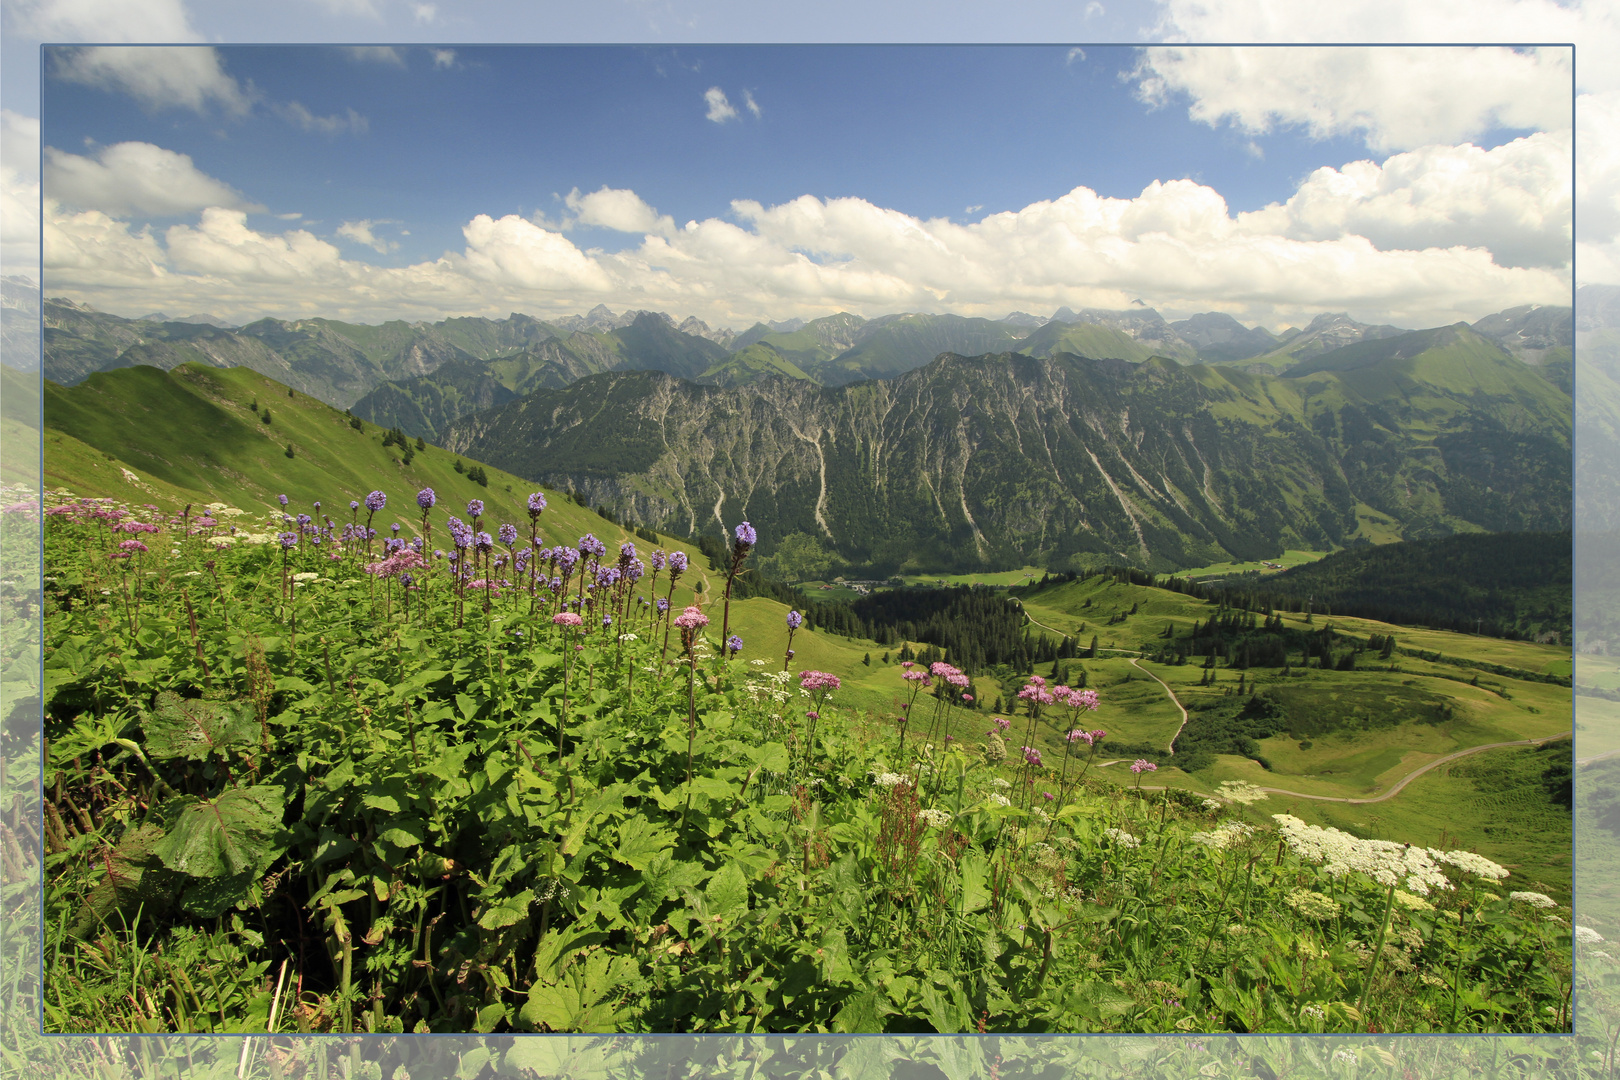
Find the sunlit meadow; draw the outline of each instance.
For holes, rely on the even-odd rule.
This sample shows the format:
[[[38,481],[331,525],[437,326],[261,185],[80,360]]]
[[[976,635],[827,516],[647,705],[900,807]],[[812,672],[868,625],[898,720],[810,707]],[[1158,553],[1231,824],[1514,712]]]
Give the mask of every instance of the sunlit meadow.
[[[1107,697],[1031,677],[1009,715],[987,719],[962,707],[968,677],[947,662],[904,666],[883,714],[841,708],[839,677],[795,665],[796,611],[772,640],[744,640],[731,629],[729,596],[759,538],[745,521],[711,572],[726,583],[683,603],[687,554],[545,534],[545,494],[530,496],[526,521],[491,521],[478,501],[449,507],[429,491],[360,493],[336,508],[287,496],[265,517],[216,503],[177,515],[59,492],[46,501],[46,1026],[54,1031],[1199,1032],[1570,1031],[1573,949],[1598,950],[1602,939],[1543,894],[1515,890],[1505,869],[1475,854],[1367,840],[1266,812],[1264,792],[1231,782],[1214,799],[1152,786],[1153,762],[1136,761],[1131,787],[1099,784],[1091,770],[1107,758]]]

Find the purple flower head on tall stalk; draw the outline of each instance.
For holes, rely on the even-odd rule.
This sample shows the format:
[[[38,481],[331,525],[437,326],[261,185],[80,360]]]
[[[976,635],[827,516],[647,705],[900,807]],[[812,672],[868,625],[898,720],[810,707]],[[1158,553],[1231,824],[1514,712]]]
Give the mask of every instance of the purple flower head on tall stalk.
[[[645,567],[640,559],[633,559],[624,567],[623,574],[624,579],[632,584],[639,581],[645,575]]]
[[[288,505],[288,496],[284,494],[280,494],[278,497],[279,504],[284,507]]]
[[[740,636],[734,634],[727,638],[726,645],[727,649],[733,654],[740,652],[743,647],[743,641]]]
[[[632,541],[626,540],[620,544],[618,561],[621,567],[628,565],[629,562],[637,557],[637,550],[635,545]]]
[[[660,571],[665,567],[666,555],[662,549],[657,549],[650,556],[650,565],[655,572]]]
[[[548,504],[543,492],[537,491],[529,495],[527,501],[527,509],[531,518],[537,518],[545,509]]]
[[[577,627],[583,625],[583,618],[577,614],[570,612],[564,612],[554,615],[552,619],[553,623],[557,625]]]
[[[308,526],[313,520],[309,514],[299,514],[297,517],[297,523],[301,529]]]
[[[756,532],[749,522],[744,521],[735,529],[736,547],[737,551],[745,551],[753,546],[757,540]]]
[[[412,585],[414,580],[412,576],[409,572],[402,572],[399,576],[402,586],[409,589]]]
[[[295,520],[290,514],[284,514],[282,516],[282,521],[287,524],[293,524]]]
[[[364,501],[366,507],[369,511],[374,513],[383,509],[386,504],[386,496],[381,490],[374,490],[367,495]]]
[[[515,544],[518,534],[516,526],[509,523],[503,523],[498,530],[498,535],[501,542],[509,546]]]
[[[473,543],[473,533],[470,527],[456,517],[450,517],[447,522],[447,528],[451,535],[453,545],[459,549],[465,549]]]
[[[672,553],[668,556],[668,563],[671,574],[677,576],[682,573],[684,573],[688,566],[688,559],[684,552],[677,551]]]
[[[478,517],[482,515],[484,511],[484,503],[478,499],[471,499],[467,504],[467,513],[472,517]]]
[[[410,543],[411,549],[419,554],[423,552],[424,546],[422,538],[420,536],[412,539]]]
[[[591,533],[586,533],[578,542],[578,550],[581,556],[588,556],[599,559],[606,553],[606,545]]]
[[[580,555],[575,549],[560,546],[556,549],[556,560],[565,577],[570,575],[580,559]]]
[[[278,535],[278,540],[281,546],[285,549],[290,549],[296,546],[298,542],[298,534],[293,532],[283,532]]]
[[[147,546],[139,540],[129,539],[121,542],[118,546],[119,550],[127,553],[134,552],[144,553],[150,550]]]
[[[1034,767],[1039,767],[1042,763],[1042,758],[1039,750],[1025,745],[1022,749],[1024,758],[1027,764]]]
[[[553,576],[547,583],[548,590],[554,595],[561,594],[565,583],[561,577]]]
[[[1152,772],[1157,770],[1157,765],[1153,762],[1142,759],[1137,759],[1130,767],[1130,772],[1139,774],[1147,772]]]
[[[657,609],[660,614],[667,612],[670,605],[668,598],[658,598],[656,602]]]
[[[476,534],[474,539],[474,543],[478,550],[484,552],[488,552],[492,550],[494,546],[494,538],[487,532],[481,531]]]
[[[599,567],[595,570],[595,585],[600,588],[610,588],[620,580],[620,571],[615,567]]]
[[[319,511],[321,507],[321,503],[319,500],[315,500],[312,505],[315,510]]]
[[[786,617],[786,625],[790,631],[796,631],[802,624],[803,618],[800,612],[796,610],[790,610]]]
[[[349,504],[351,511],[357,511],[360,505],[359,501],[351,500],[350,504]]]
[[[993,730],[1003,732],[1008,730],[1011,725],[1011,720],[999,717],[992,717]]]
[[[611,614],[604,614],[602,618],[602,626],[605,628],[611,627],[613,620]]]
[[[417,497],[418,506],[425,512],[431,509],[436,503],[436,494],[430,486],[429,488],[425,488],[418,492]]]

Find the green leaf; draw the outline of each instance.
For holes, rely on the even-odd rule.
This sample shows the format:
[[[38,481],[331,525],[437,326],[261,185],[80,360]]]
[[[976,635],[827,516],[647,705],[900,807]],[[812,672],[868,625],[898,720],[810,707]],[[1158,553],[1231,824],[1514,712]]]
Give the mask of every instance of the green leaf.
[[[495,904],[485,908],[478,918],[478,924],[483,928],[493,930],[513,925],[527,917],[530,904],[534,901],[534,892],[526,889],[516,895],[502,898]]]
[[[378,834],[381,839],[398,847],[404,848],[417,846],[426,841],[428,827],[426,822],[416,818],[406,818],[398,821]]]
[[[621,824],[619,832],[619,844],[614,857],[637,871],[645,871],[657,856],[671,848],[674,840],[674,831],[658,827],[645,817],[631,817]]]
[[[989,885],[989,863],[985,856],[977,850],[971,850],[962,857],[961,865],[962,913],[967,914],[979,910],[987,905],[992,897]]]
[[[278,786],[262,785],[249,788],[228,790],[212,801],[180,800],[182,806],[167,835],[152,849],[165,866],[194,877],[222,877],[265,868],[281,853],[276,841],[280,833],[284,794]]]
[[[737,915],[746,911],[748,906],[748,885],[742,870],[734,863],[728,863],[712,877],[705,889],[705,896],[710,914],[721,916],[729,921]]]
[[[880,991],[870,988],[856,992],[845,1000],[833,1022],[834,1031],[845,1033],[874,1033],[883,1031],[882,1016],[888,1009]]]
[[[205,759],[212,753],[222,753],[234,747],[254,746],[260,733],[256,707],[252,701],[216,702],[181,698],[170,690],[157,695],[154,712],[142,714],[141,720],[148,756],[157,759]]]

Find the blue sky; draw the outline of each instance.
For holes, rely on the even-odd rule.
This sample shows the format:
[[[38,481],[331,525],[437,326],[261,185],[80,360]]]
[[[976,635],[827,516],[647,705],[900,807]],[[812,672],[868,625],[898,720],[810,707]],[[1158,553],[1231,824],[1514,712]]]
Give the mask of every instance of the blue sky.
[[[1414,327],[1474,318],[1522,302],[1559,302],[1569,293],[1570,67],[1568,50],[1347,48],[1145,49],[1134,46],[664,46],[247,46],[50,48],[44,63],[42,126],[46,290],[124,315],[208,313],[231,321],[317,314],[360,321],[644,308],[740,327],[761,319],[933,310],[985,316],[1147,302],[1174,316],[1215,309],[1278,328],[1328,310]]]
[[[270,214],[298,212],[333,229],[343,220],[389,221],[374,230],[402,241],[398,251],[369,260],[399,266],[459,245],[461,224],[475,213],[557,216],[570,189],[628,188],[677,221],[727,215],[733,198],[776,204],[804,195],[857,196],[917,217],[966,220],[1056,197],[1082,184],[1106,196],[1131,199],[1152,181],[1192,177],[1219,189],[1235,212],[1286,199],[1309,171],[1366,155],[1356,138],[1310,139],[1295,128],[1260,137],[1192,122],[1183,107],[1153,108],[1137,99],[1129,75],[1139,61],[1134,47],[1001,47],[458,47],[447,64],[441,48],[398,48],[400,64],[356,57],[344,49],[289,46],[227,49],[226,70],[273,102],[296,101],[319,117],[364,117],[363,131],[308,132],[266,107],[235,118],[223,110],[152,109],[98,86],[47,78],[44,145],[82,154],[87,146],[141,140],[189,155],[200,170],[244,192]],[[705,92],[717,85],[739,115],[724,123],[711,122]],[[588,241],[615,250],[637,238],[596,229]],[[1496,130],[1482,139],[1493,146],[1519,133]]]

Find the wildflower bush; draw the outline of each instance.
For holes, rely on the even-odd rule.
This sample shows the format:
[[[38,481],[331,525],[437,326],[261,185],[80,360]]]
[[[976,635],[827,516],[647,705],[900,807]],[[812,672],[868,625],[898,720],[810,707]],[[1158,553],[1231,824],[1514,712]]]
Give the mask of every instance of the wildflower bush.
[[[542,537],[545,496],[533,495],[526,522],[486,523],[478,500],[451,513],[430,492],[359,495],[334,518],[291,502],[263,521],[218,504],[180,514],[63,496],[46,510],[46,1022],[54,1030],[957,1032],[962,1031],[1568,1031],[1571,913],[1536,892],[1504,890],[1505,870],[1476,855],[1367,841],[1254,809],[1265,794],[1239,786],[1208,799],[1143,786],[1108,787],[1091,771],[1108,737],[1080,721],[1107,708],[1096,693],[1030,680],[1015,715],[991,719],[981,741],[960,740],[968,678],[949,664],[903,665],[891,716],[861,717],[839,708],[837,675],[793,669],[794,612],[775,641],[747,644],[730,631],[728,603],[684,604],[685,553]],[[732,542],[728,584],[757,541],[745,522]],[[1042,725],[1058,734],[1062,761],[1040,752]]]

